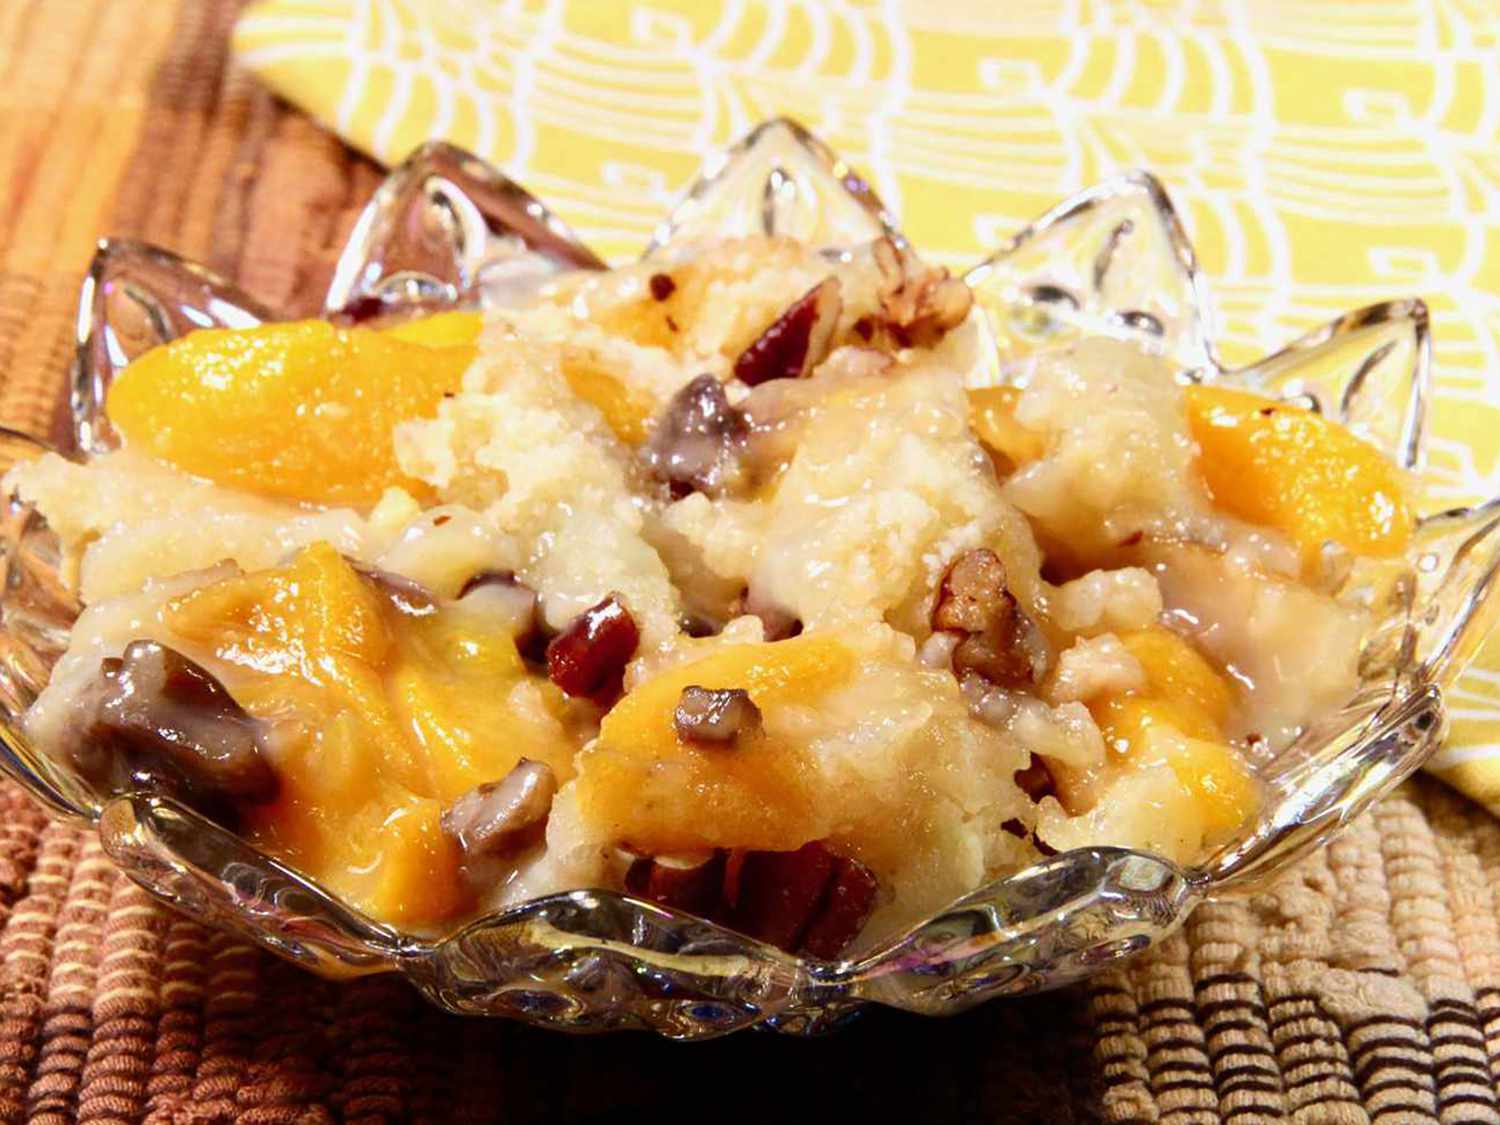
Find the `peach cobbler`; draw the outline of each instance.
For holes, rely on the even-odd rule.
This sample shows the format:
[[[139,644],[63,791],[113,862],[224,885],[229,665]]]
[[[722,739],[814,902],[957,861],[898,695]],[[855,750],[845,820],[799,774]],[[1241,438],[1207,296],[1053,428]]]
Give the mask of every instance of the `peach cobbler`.
[[[106,404],[117,449],[80,463],[50,455],[12,470],[7,481],[59,534],[84,611],[27,724],[35,741],[106,794],[139,789],[168,793],[304,872],[370,916],[425,934],[551,891],[608,887],[700,914],[790,950],[827,958],[864,949],[986,882],[1060,849],[1120,844],[1192,863],[1232,836],[1261,799],[1253,766],[1352,695],[1373,595],[1400,568],[1412,523],[1401,473],[1361,438],[1302,406],[1184,380],[1165,362],[1116,339],[1088,339],[1063,352],[1008,356],[995,386],[994,342],[965,284],[886,238],[836,259],[789,240],[756,238],[711,243],[628,267],[554,277],[523,307],[381,324],[286,323],[194,333],[141,356],[116,378]]]

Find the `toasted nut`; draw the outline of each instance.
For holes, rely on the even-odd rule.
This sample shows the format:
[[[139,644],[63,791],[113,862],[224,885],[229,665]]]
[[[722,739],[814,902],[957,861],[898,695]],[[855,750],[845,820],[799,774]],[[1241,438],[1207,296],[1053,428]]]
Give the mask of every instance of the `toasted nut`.
[[[975,673],[997,685],[1017,687],[1037,683],[1045,676],[1047,661],[1044,643],[1031,621],[1018,611],[1005,628],[966,636],[953,651],[953,670],[960,679],[967,673]]]
[[[466,864],[485,858],[496,858],[510,854],[541,839],[557,787],[556,775],[548,764],[522,758],[501,780],[482,784],[466,792],[445,809],[441,818],[441,828],[461,849]]]
[[[731,924],[741,931],[780,948],[826,958],[835,957],[860,931],[873,905],[878,886],[872,874],[859,862],[835,855],[821,842],[812,842],[793,852],[747,852],[738,868],[736,893],[730,916]]]
[[[804,294],[781,314],[736,360],[733,374],[746,384],[752,386],[774,379],[804,377],[828,355],[842,308],[842,292],[838,278],[828,277]]]
[[[569,696],[599,699],[612,695],[619,690],[626,665],[634,655],[639,643],[639,630],[632,616],[616,595],[612,594],[576,617],[547,645],[546,658],[549,678]]]
[[[793,852],[715,850],[678,855],[637,856],[625,876],[625,888],[632,894],[719,921],[782,949],[825,959],[835,958],[862,929],[878,895],[878,885],[871,871],[858,861],[832,853],[823,842],[812,842]]]
[[[888,237],[874,243],[873,254],[880,275],[879,296],[882,314],[880,325],[899,347],[931,346],[965,319],[972,305],[973,295],[963,280],[950,276],[946,269],[926,266],[908,250],[901,249]],[[873,334],[873,327],[860,334],[867,341]]]
[[[679,738],[695,742],[722,745],[732,744],[742,737],[757,733],[762,729],[762,713],[744,689],[712,689],[692,685],[684,688],[674,714],[674,725]]]
[[[872,872],[858,861],[845,857],[835,857],[835,868],[819,910],[807,926],[798,948],[805,955],[827,960],[835,959],[862,930],[871,913],[878,890],[878,884]]]
[[[726,854],[722,849],[695,853],[669,854],[636,858],[625,875],[625,887],[629,893],[674,908],[705,916],[716,914],[720,907]]]
[[[932,616],[932,629],[962,635],[952,654],[952,670],[960,680],[971,671],[998,685],[1021,686],[1039,682],[1046,674],[1049,658],[1045,639],[1008,590],[1004,566],[992,551],[980,547],[956,558],[942,578]]]
[[[943,577],[932,617],[932,628],[939,631],[978,632],[986,630],[998,616],[1011,612],[1016,604],[1008,589],[1005,567],[993,551],[982,548],[965,552],[954,560]]]
[[[277,793],[278,779],[262,753],[263,723],[246,713],[212,674],[177,651],[153,641],[137,640],[128,645],[120,658],[104,660],[73,759],[84,778],[109,793],[158,788],[216,818],[233,822],[236,804],[267,801]]]
[[[743,413],[730,405],[721,382],[711,374],[700,375],[673,395],[640,455],[650,476],[667,484],[675,499],[696,491],[715,496],[732,489],[743,475],[739,457],[750,427]]]

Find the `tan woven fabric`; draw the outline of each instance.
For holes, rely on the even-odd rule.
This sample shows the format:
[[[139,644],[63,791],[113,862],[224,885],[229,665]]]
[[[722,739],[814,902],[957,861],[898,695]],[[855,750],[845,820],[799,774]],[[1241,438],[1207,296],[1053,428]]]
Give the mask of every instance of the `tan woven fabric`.
[[[687,1048],[632,1035],[586,1041],[436,1013],[393,978],[329,985],[171,914],[117,874],[85,835],[50,825],[12,786],[0,787],[0,1121],[226,1122],[640,1120],[648,1111],[713,1120],[1111,1121],[1500,1122],[1500,823],[1432,782],[1418,782],[1390,800],[1327,851],[1258,896],[1204,907],[1164,950],[1082,990],[991,1006],[941,1023],[876,1013],[831,1039],[803,1043],[758,1034]],[[224,65],[232,5],[185,0],[0,0],[0,420],[37,430],[48,427],[66,357],[76,282],[98,233],[138,235],[205,260],[277,307],[311,310],[354,211],[381,173]]]

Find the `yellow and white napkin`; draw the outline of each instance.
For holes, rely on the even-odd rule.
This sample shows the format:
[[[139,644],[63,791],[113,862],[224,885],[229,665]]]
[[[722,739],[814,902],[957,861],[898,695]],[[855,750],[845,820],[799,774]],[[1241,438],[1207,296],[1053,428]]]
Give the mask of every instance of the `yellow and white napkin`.
[[[239,59],[272,87],[356,146],[389,164],[429,137],[447,138],[486,157],[537,193],[605,256],[631,256],[709,150],[775,114],[798,116],[867,173],[917,246],[950,264],[970,261],[1067,194],[1127,167],[1149,167],[1171,186],[1212,284],[1229,359],[1248,360],[1344,310],[1389,297],[1419,295],[1433,306],[1439,393],[1431,418],[1440,503],[1500,493],[1500,150],[1495,146],[1500,16],[1484,5],[1307,4],[1298,0],[1234,0],[1191,6],[1149,1],[999,5],[978,0],[646,0],[260,0],[240,18],[233,43]],[[1500,652],[1493,651],[1465,676],[1453,698],[1454,734],[1431,768],[1500,812]]]

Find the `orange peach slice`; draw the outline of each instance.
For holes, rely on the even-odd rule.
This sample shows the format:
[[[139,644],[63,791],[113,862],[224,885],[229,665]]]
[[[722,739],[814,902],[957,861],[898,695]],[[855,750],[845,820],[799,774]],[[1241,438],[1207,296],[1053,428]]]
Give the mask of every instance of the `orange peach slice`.
[[[629,692],[604,719],[597,742],[579,759],[578,794],[582,815],[616,839],[651,855],[725,846],[788,852],[825,835],[830,827],[815,798],[814,763],[800,740],[787,734],[776,713],[789,704],[814,705],[823,694],[847,680],[854,668],[854,656],[843,644],[822,636],[808,635],[781,642],[727,646],[699,660],[667,669]],[[743,688],[765,716],[765,731],[731,745],[695,745],[679,738],[672,719],[683,690],[691,684],[711,689]]]
[[[339,327],[312,319],[237,330],[202,330],[147,352],[122,371],[107,394],[107,415],[126,445],[193,475],[270,497],[321,504],[371,505],[392,484],[418,490],[419,486],[400,472],[394,453],[393,429],[401,420],[433,415],[445,392],[454,391],[478,351],[472,343],[448,344],[468,322],[443,321],[436,329],[407,326],[405,332],[445,342],[437,348],[410,341],[394,331]]]
[[[442,808],[473,786],[504,777],[522,756],[547,763],[561,781],[571,776],[575,742],[559,720],[563,702],[555,687],[526,671],[511,634],[459,606],[441,605],[425,615],[404,614],[381,589],[329,546],[320,542],[284,566],[216,583],[176,598],[163,611],[163,621],[181,640],[235,668],[229,687],[244,709],[271,724],[280,792],[275,801],[250,811],[251,837],[378,918],[411,925],[437,923],[468,906],[468,894],[459,878],[457,851],[438,828]]]
[[[1185,398],[1191,432],[1200,449],[1199,466],[1216,505],[1239,518],[1283,532],[1300,548],[1306,566],[1315,563],[1325,542],[1331,541],[1357,555],[1389,558],[1403,553],[1409,541],[1414,521],[1399,468],[1374,447],[1316,412],[1242,391],[1210,386],[1188,387]]]

